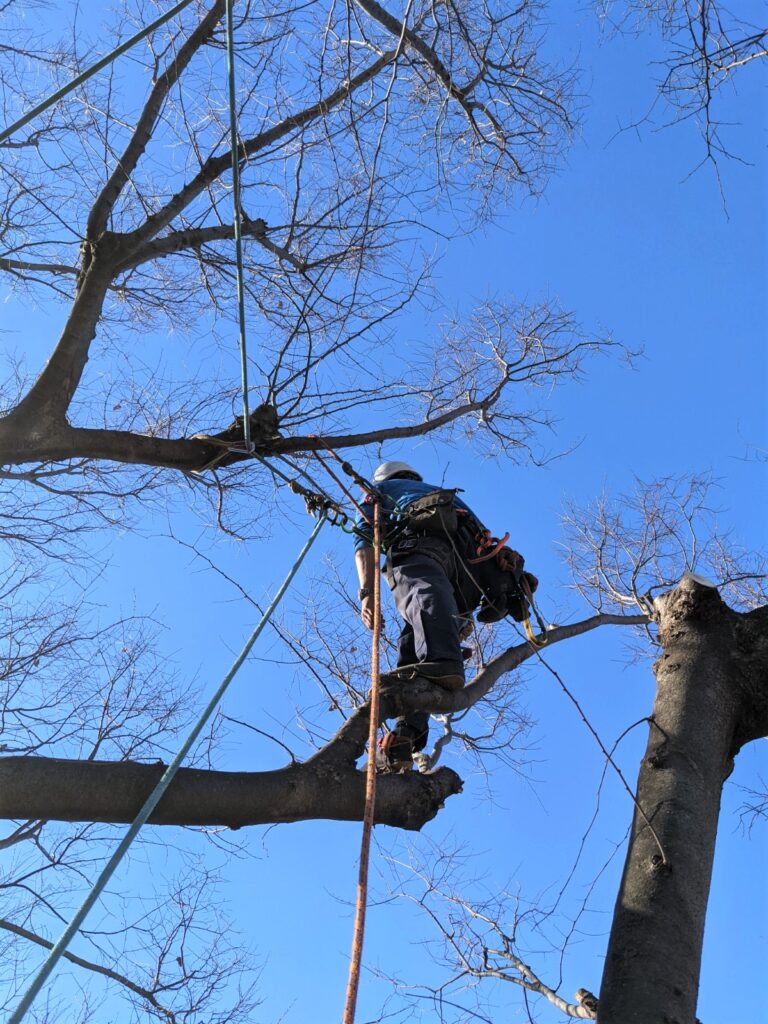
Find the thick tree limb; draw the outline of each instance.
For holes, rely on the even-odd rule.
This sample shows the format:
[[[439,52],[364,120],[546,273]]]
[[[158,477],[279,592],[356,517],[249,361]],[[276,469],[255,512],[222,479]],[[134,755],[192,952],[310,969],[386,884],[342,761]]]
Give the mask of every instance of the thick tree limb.
[[[59,424],[64,424],[65,416],[81,378],[102,310],[105,297],[114,277],[114,264],[109,258],[103,259],[92,256],[89,266],[80,280],[80,286],[58,343],[49,361],[38,379],[25,397],[6,419],[18,440],[33,445],[46,442]],[[113,239],[103,239],[98,248],[114,249]]]
[[[65,459],[88,458],[173,469],[189,472],[199,470],[221,455],[221,447],[202,438],[163,438],[123,431],[70,427],[63,419],[49,420],[45,430],[38,429],[38,418],[32,403],[32,395],[47,394],[47,389],[42,390],[42,376],[34,389],[13,413],[0,421],[0,463],[11,465]],[[345,448],[377,443],[390,439],[421,436],[468,414],[488,409],[492,402],[487,399],[467,403],[417,424],[323,438],[333,448]],[[323,450],[323,442],[315,436],[275,437],[256,445],[261,456]],[[232,451],[217,463],[221,467],[249,459],[247,454]]]
[[[313,819],[362,820],[366,775],[355,766],[364,753],[368,731],[369,706],[365,704],[354,712],[331,741],[308,761],[268,772],[221,772],[187,768],[181,769],[149,821],[154,824],[243,826]],[[165,766],[125,762],[76,761],[26,756],[0,757],[0,818],[124,822],[132,821]],[[440,768],[430,774],[411,773],[382,776],[377,787],[376,822],[416,831],[437,814],[447,798],[461,790],[461,778],[450,768]],[[452,694],[424,680],[390,686],[382,691],[381,720],[418,709],[437,713],[464,710],[483,698],[502,674],[514,669],[536,653],[528,642],[510,648],[487,665],[463,691]],[[587,620],[547,632],[550,645],[607,624],[633,625],[647,622],[647,616],[596,615]]]
[[[219,772],[182,767],[152,816],[150,824],[177,825],[218,825],[232,828],[313,819],[360,821],[364,812],[365,774],[341,763],[309,762],[269,772]],[[30,817],[23,807],[46,808],[39,816],[52,820],[74,821],[131,822],[163,771],[165,766],[123,762],[73,761],[39,757],[20,756],[0,758],[0,818]],[[461,790],[461,780],[453,770],[443,767],[431,775],[409,774],[382,776],[377,787],[376,823],[417,831],[438,812],[448,797]]]
[[[190,228],[172,232],[147,244],[132,254],[124,263],[119,266],[117,272],[121,273],[152,260],[165,257],[185,250],[190,251],[215,241],[231,240],[234,236],[234,229],[232,225],[214,225],[200,228]],[[266,223],[261,219],[250,220],[246,218],[242,223],[242,233],[244,237],[250,236],[262,240],[266,231]]]

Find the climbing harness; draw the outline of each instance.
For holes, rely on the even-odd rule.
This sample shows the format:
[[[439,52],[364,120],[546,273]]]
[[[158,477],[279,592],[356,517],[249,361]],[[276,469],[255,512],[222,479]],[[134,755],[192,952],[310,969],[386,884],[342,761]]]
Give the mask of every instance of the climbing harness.
[[[326,520],[322,515],[317,522],[295,561],[257,625],[175,756],[150,794],[136,817],[57,943],[53,947],[38,973],[25,991],[17,1008],[9,1018],[7,1024],[19,1024],[47,979],[123,859],[140,829],[147,821],[174,778],[181,764],[217,706],[289,587]]]
[[[510,532],[498,539],[468,510],[456,507],[455,498],[458,489],[438,488],[400,507],[396,505],[389,515],[385,545],[386,560],[385,571],[390,587],[395,586],[394,557],[397,553],[416,548],[421,537],[446,537],[453,548],[457,563],[474,588],[474,598],[480,597],[479,621],[497,621],[509,615],[523,624],[527,640],[538,649],[546,643],[546,627],[533,597],[535,578],[524,572],[521,563],[518,568],[503,564],[501,554],[510,550],[505,547]],[[530,621],[532,611],[540,630],[539,637],[534,634]],[[491,612],[485,620],[481,617],[484,609]],[[472,553],[460,550],[460,545],[470,549]],[[499,577],[504,581],[498,594]],[[491,581],[496,581],[496,587],[491,586]],[[355,503],[363,516],[364,511]]]
[[[495,537],[468,510],[456,507],[454,499],[458,489],[434,489],[403,508],[394,510],[397,518],[388,531],[386,545],[386,573],[390,586],[394,586],[394,572],[393,553],[417,546],[419,537],[439,536],[447,538],[453,549],[457,562],[481,598],[480,621],[483,608],[493,610],[487,621],[496,621],[509,615],[522,623],[528,640],[537,649],[546,643],[546,627],[535,603],[531,578],[521,567],[508,568],[502,564],[500,557],[510,536],[507,531],[502,538]],[[487,578],[504,577],[504,592],[497,594]],[[533,613],[541,632],[537,638],[531,626],[529,608]],[[464,538],[461,543],[475,551],[473,556],[461,551],[457,539]],[[509,608],[510,599],[515,603]]]
[[[312,455],[320,464],[325,469],[328,474],[341,489],[344,494],[357,510],[362,519],[371,526],[371,519],[365,512],[358,501],[352,495],[337,475],[331,468],[323,457],[317,451],[313,451]]]
[[[357,892],[357,899],[350,967],[342,1024],[354,1024],[361,964],[367,903],[368,873],[371,837],[374,818],[377,765],[376,758],[379,705],[381,610],[381,574],[377,571],[374,575],[373,595],[374,601],[371,658],[371,684],[365,802]],[[374,564],[378,566],[381,555],[381,509],[379,501],[375,501],[373,509],[373,534]]]

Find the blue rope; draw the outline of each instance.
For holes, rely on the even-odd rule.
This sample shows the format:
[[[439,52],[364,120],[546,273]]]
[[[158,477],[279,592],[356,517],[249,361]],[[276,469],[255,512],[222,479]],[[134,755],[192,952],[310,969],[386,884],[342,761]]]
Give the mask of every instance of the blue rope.
[[[41,113],[48,109],[112,62],[188,6],[193,0],[182,0],[171,9],[97,62],[54,93],[0,133],[0,143],[4,142],[18,130],[32,121]]]
[[[240,172],[238,154],[238,135],[236,111],[235,57],[234,48],[233,0],[226,0],[226,33],[230,134],[233,187],[233,225],[235,245],[240,357],[244,439],[246,451],[252,452],[253,446],[251,435],[248,396],[247,359],[244,292],[244,274],[242,240],[242,222]]]
[[[328,517],[323,514],[261,619],[202,713],[184,743],[166,769],[74,916],[24,993],[8,1024],[20,1023],[126,854],[137,834],[149,818],[171,783],[184,759],[212,714],[284,595]],[[242,239],[240,168],[239,169],[232,0],[226,0],[226,28],[230,129],[233,183],[233,229],[235,241],[244,438],[246,450],[252,453],[248,392]],[[0,144],[78,87],[188,6],[193,0],[182,0],[171,9],[54,93],[0,133]]]
[[[27,1011],[109,881],[141,828],[145,824],[172,781],[179,767],[221,699],[284,595],[325,522],[324,514],[318,521],[290,570],[240,653],[195,724],[189,735],[165,771],[91,889],[86,898],[49,954],[36,976],[25,991],[17,1008],[8,1020],[7,1024],[20,1024]]]

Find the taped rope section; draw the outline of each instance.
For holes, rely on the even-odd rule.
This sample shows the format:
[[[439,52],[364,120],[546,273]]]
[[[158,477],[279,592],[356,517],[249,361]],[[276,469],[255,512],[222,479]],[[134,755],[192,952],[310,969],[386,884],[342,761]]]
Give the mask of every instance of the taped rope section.
[[[374,573],[373,588],[374,606],[371,657],[371,685],[369,729],[365,803],[357,891],[356,910],[350,966],[343,1019],[343,1024],[354,1024],[363,947],[367,902],[371,835],[374,821],[376,781],[376,749],[379,714],[380,650],[381,620],[381,575],[378,571]],[[373,532],[374,564],[378,566],[381,556],[381,509],[379,501],[375,501],[373,509]]]
[[[87,896],[24,993],[17,1008],[9,1018],[7,1024],[20,1024],[40,990],[82,925],[142,827],[147,821],[170,785],[181,764],[217,706],[289,587],[326,520],[324,514],[318,521],[256,627],[196,722],[186,739],[145,802],[134,821],[100,874]]]

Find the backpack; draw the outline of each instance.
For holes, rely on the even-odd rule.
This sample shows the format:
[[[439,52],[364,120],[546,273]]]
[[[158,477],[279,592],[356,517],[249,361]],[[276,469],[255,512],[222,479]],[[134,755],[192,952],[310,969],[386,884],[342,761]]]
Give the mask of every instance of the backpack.
[[[466,613],[478,608],[477,621],[481,623],[494,623],[509,615],[516,621],[524,622],[530,614],[530,597],[538,585],[538,580],[531,574],[523,571],[524,559],[520,556],[513,569],[510,557],[510,548],[503,548],[491,557],[477,561],[476,536],[469,524],[460,523],[457,541],[457,572],[456,587],[461,611]]]

